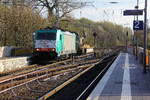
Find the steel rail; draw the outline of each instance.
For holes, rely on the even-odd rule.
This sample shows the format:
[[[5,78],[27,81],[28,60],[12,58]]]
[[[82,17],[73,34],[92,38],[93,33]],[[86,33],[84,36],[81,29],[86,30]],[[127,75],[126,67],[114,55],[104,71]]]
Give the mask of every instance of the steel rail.
[[[76,68],[72,67],[74,68],[68,69],[64,68],[63,70],[60,70],[59,67],[57,73],[54,69],[53,71],[48,73],[47,71],[44,72],[45,68],[46,70],[47,68],[49,66],[45,65],[48,66],[44,68],[42,71],[43,71],[42,73],[45,73],[40,75],[40,76],[36,73],[38,77],[35,78],[31,80],[25,82],[12,87],[10,87],[4,90],[0,91],[0,93],[4,93],[5,92],[16,88],[23,85],[30,83],[34,81],[38,81],[37,80],[45,78],[56,75],[69,71],[71,71],[75,69],[80,68],[82,69],[83,68],[87,68],[88,70],[89,65],[94,65],[92,64],[88,64],[84,66],[83,65],[82,63],[81,66],[77,66]],[[101,63],[102,59],[103,59],[107,56],[103,57],[101,57],[103,58],[98,60],[100,60],[99,63],[100,61]],[[84,62],[85,64],[89,62],[87,61]],[[75,64],[73,65],[77,65],[79,64]],[[71,61],[71,60],[72,59],[68,60]],[[93,61],[94,63],[94,60]]]
[[[13,70],[4,72],[0,72],[0,75],[13,73],[18,72],[24,70],[29,70],[29,68],[33,68],[37,66],[37,64],[33,64],[35,65],[26,66],[22,68],[18,68]],[[69,62],[73,61],[71,60],[73,59],[68,59],[66,60],[57,62],[50,64],[40,67],[36,68],[39,69],[45,67],[47,67],[48,65],[48,67],[59,64]],[[84,55],[78,57],[81,58],[82,58],[90,55],[91,54],[88,54]],[[75,59],[76,59],[76,58],[75,57]],[[1,78],[1,77],[0,76],[0,78]]]
[[[48,65],[46,65],[46,67],[42,67],[44,69],[36,70],[36,71],[30,71],[30,73],[26,73],[18,76],[15,76],[15,77],[8,78],[4,80],[0,80],[0,84],[4,83],[4,82],[7,82],[13,80],[21,78],[26,77],[30,75],[34,75],[34,74],[40,74],[40,73],[48,73],[48,71],[56,71],[56,70],[61,70],[61,69],[69,68],[77,66],[80,64],[66,65],[66,66],[61,66],[61,67],[59,67],[58,66],[54,68],[48,69]],[[86,61],[87,62],[81,63],[83,65],[87,63],[93,63],[94,61],[97,61],[97,60]],[[50,66],[49,66],[50,67]],[[46,68],[47,67],[47,68]]]
[[[62,73],[73,70],[80,68],[85,68],[90,65],[92,65],[90,64],[88,65],[86,65],[86,67],[79,66],[75,68],[64,70],[56,72],[48,73],[48,75],[46,74],[39,76],[33,79],[28,81],[15,86],[8,88],[4,90],[0,91],[0,94],[12,89],[13,89],[26,84],[29,83],[30,83],[39,79],[41,79],[48,76],[52,76]]]
[[[40,70],[41,69],[47,68],[58,64],[64,63],[65,61],[70,61],[71,59],[68,60],[65,60],[65,61],[60,61],[61,62],[53,63],[53,64],[46,65],[41,67],[38,67],[35,69],[24,72],[20,72],[23,73],[24,75],[28,75],[25,73],[32,72],[36,70]],[[8,77],[13,77],[14,76],[14,74],[13,75],[8,75],[8,76],[0,77],[0,84],[6,81],[8,81],[11,80],[12,78],[8,78]],[[19,76],[15,76],[14,78],[21,78],[19,77],[20,75]],[[37,67],[34,65],[34,67]],[[6,79],[6,80],[3,80],[3,79]],[[19,75],[20,73],[18,73]],[[15,75],[17,75],[16,73]],[[25,69],[23,68],[23,69]],[[32,66],[33,66],[33,65]],[[6,78],[7,78],[7,79]]]
[[[79,77],[92,68],[97,64],[100,62],[98,62],[94,64],[85,70],[73,77],[62,84],[57,87],[51,91],[42,96],[43,97],[38,98],[38,100],[45,100],[49,97],[53,95],[67,85]]]
[[[109,67],[110,65],[114,60],[115,59],[117,58],[115,56],[112,61],[107,64],[107,65],[97,76],[87,87],[77,98],[76,100],[81,100],[81,98],[88,90],[96,81]]]

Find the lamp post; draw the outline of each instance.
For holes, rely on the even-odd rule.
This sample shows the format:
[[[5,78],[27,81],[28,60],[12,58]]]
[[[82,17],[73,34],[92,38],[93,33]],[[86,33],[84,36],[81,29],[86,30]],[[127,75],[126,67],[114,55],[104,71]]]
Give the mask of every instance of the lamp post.
[[[146,51],[147,47],[147,0],[145,0],[145,4],[144,13],[145,11],[144,16],[144,52],[143,50],[144,54],[144,67],[143,72],[146,73],[146,62],[147,58],[146,60],[147,55]]]

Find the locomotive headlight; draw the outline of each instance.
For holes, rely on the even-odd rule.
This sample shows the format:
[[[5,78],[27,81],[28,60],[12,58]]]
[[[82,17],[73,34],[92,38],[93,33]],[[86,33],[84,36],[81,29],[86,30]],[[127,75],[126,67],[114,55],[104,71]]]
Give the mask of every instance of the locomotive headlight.
[[[36,49],[36,51],[40,51],[40,49]]]
[[[55,51],[55,48],[52,48],[52,51]]]

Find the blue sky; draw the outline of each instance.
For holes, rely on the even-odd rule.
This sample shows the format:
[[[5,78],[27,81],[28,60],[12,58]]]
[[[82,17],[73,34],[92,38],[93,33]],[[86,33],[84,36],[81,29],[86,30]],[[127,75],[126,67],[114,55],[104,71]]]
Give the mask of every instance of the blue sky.
[[[134,9],[134,8],[136,5],[137,0],[84,0],[84,1],[91,2],[89,1],[93,2],[94,7],[92,6],[88,6],[84,8],[80,9],[74,11],[73,14],[75,18],[79,18],[84,17],[90,19],[94,21],[109,21],[119,24],[126,26],[124,27],[130,26],[128,27],[132,27],[132,25],[134,18],[133,16],[123,16],[123,11],[127,9]],[[139,9],[144,9],[144,1],[146,0],[139,0]],[[148,16],[150,16],[150,0],[148,0]],[[108,2],[115,2],[114,1],[119,3],[116,4],[112,4]],[[144,20],[142,19],[145,17],[141,16],[139,18],[140,20]],[[148,17],[148,21],[150,18],[150,17]],[[80,0],[82,1],[83,1],[83,0]]]

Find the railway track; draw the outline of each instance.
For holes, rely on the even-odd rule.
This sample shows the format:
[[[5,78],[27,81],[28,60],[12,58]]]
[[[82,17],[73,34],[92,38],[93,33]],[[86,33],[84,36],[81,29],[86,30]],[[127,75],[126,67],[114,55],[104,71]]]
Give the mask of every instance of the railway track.
[[[0,72],[0,79],[3,75],[4,76],[15,74],[19,72],[23,72],[24,70],[28,70],[37,69],[38,68],[39,69],[44,67],[39,67],[39,65],[35,64],[34,65],[26,66],[27,67],[18,68],[14,70],[4,72]],[[61,60],[57,62],[58,61],[50,61],[50,64],[46,64],[49,66],[53,66],[58,64],[62,64],[71,63],[72,61],[72,59],[63,59],[65,60]],[[93,55],[94,54],[90,53],[88,54],[79,56],[75,56],[74,59],[76,60],[80,59],[78,60],[83,59],[81,60],[86,59],[86,57],[89,57]]]
[[[84,90],[75,100],[86,100],[89,95],[97,84],[103,76],[107,71],[110,66],[116,58],[116,56],[115,56],[112,58],[110,59],[112,60],[108,59],[104,62],[102,63],[106,63],[107,60],[107,63],[105,67],[106,68],[103,68],[100,72],[94,79]],[[109,60],[109,61],[108,62],[108,60]]]
[[[26,97],[22,96],[19,95],[22,93],[18,92],[16,92],[20,94],[16,94],[15,89],[17,88],[21,88],[21,89],[18,90],[26,89],[26,91],[29,91],[38,93],[40,92],[36,90],[38,89],[32,89],[27,85],[34,83],[34,85],[32,85],[33,87],[36,83],[37,84],[41,86],[47,81],[42,81],[45,80],[49,77],[50,77],[63,74],[66,73],[74,73],[69,75],[73,75],[74,75],[81,72],[82,71],[98,61],[98,59],[94,59],[92,58],[92,54],[88,54],[90,55],[79,56],[81,57],[76,57],[72,64],[72,59],[67,59],[69,60],[62,61],[48,65],[44,66],[40,66],[40,67],[36,65],[29,66],[29,67],[13,71],[9,72],[12,73],[14,74],[12,74],[2,73],[5,76],[1,77],[0,78],[0,95],[2,95],[2,97],[5,97],[1,100],[15,100],[17,99],[15,98],[20,98],[24,100],[25,99],[33,99],[31,95],[31,98]],[[15,99],[11,99],[14,97]],[[48,91],[47,89],[46,93]],[[28,92],[26,92],[27,95]],[[35,98],[37,98],[36,95]],[[7,95],[10,94],[12,95]],[[69,76],[71,77],[73,76]],[[45,82],[43,83],[41,82]],[[20,87],[24,87],[22,88]],[[48,89],[50,89],[49,87]],[[45,88],[44,90],[46,90]],[[31,69],[28,69],[29,68]],[[75,70],[77,71],[74,71]]]
[[[85,73],[77,78],[77,79],[72,82],[60,90],[59,92],[55,93],[50,93],[46,95],[45,95],[38,100],[45,100],[48,96],[48,99],[47,100],[86,100],[87,97],[94,88],[99,81],[103,76],[109,67],[113,62],[116,57],[116,54],[111,54],[113,55],[106,56],[93,67]],[[57,88],[56,89],[57,91]]]
[[[0,73],[0,77],[1,75],[0,79],[0,83],[6,81],[11,80],[8,78],[16,77],[17,79],[17,76],[30,73],[34,71],[35,71],[39,70],[37,71],[42,70],[45,68],[53,68],[60,65],[72,64],[72,62],[73,64],[72,59],[66,59],[68,60],[60,61],[55,63],[49,64],[45,66],[38,65],[34,64],[36,65],[32,65],[21,68],[6,72]],[[91,56],[93,54],[90,54],[86,55],[78,56],[73,60],[75,61],[79,61],[77,62],[81,61],[79,62],[83,61],[87,56]],[[83,57],[84,59],[82,59]]]
[[[3,73],[2,77],[0,77],[0,94],[1,98],[0,100],[44,100],[50,97],[50,98],[58,92],[56,91],[59,91],[67,85],[71,83],[77,79],[81,76],[94,68],[94,66],[100,63],[105,63],[109,61],[109,60],[105,58],[110,57],[111,54],[108,55],[100,59],[97,59],[93,57],[93,54],[87,54],[89,55],[85,55],[77,57],[76,57],[72,60],[73,59],[68,59],[64,61],[60,61],[55,63],[43,66],[33,65],[28,68],[25,68],[14,71],[11,72],[14,74],[7,74]],[[60,98],[58,99],[51,99],[54,100],[60,100]],[[72,100],[74,99],[69,99]]]

